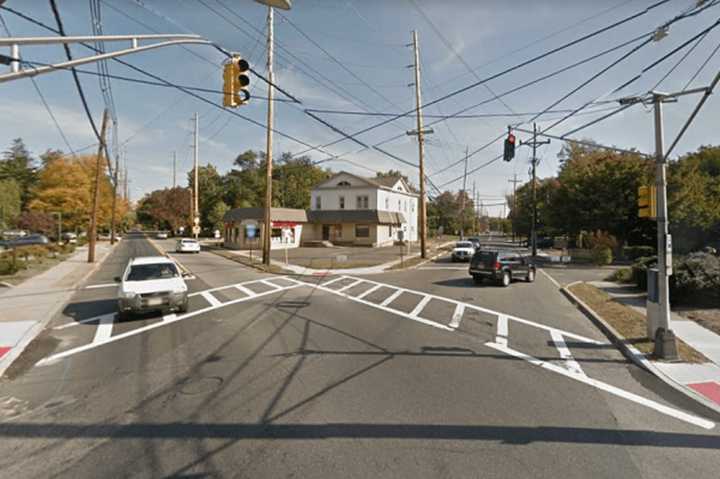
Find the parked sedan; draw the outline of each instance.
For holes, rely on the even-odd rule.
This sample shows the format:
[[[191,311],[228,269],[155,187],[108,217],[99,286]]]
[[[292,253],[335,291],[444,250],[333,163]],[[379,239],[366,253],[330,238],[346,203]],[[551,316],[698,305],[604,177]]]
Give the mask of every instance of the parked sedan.
[[[130,260],[122,277],[115,278],[120,284],[118,290],[118,309],[121,317],[136,313],[151,311],[176,311],[182,313],[187,312],[188,306],[188,288],[180,271],[173,260],[165,256],[136,257]]]
[[[9,248],[25,246],[36,245],[46,245],[50,243],[49,239],[45,236],[40,234],[32,234],[28,235],[7,240],[0,241],[0,246],[4,246],[5,248]]]
[[[489,279],[505,287],[509,286],[513,280],[523,279],[529,282],[533,282],[535,278],[536,270],[531,258],[527,255],[520,252],[508,251],[479,250],[472,258],[469,269],[469,273],[473,278],[476,284],[480,284],[485,279]]]
[[[451,255],[452,262],[461,261],[469,261],[473,256],[475,252],[475,247],[472,242],[468,241],[460,241],[455,244],[454,250],[453,248]]]
[[[161,231],[157,233],[156,236],[157,239],[168,239],[168,233],[166,232]]]
[[[184,253],[186,252],[191,253],[200,253],[201,248],[199,242],[194,239],[185,238],[179,239],[176,243],[176,253]]]

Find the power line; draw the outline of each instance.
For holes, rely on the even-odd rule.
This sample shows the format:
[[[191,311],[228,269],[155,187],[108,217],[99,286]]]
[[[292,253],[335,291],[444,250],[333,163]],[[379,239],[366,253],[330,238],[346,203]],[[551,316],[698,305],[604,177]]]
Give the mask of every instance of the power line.
[[[566,49],[579,44],[589,39],[611,30],[642,16],[654,9],[669,2],[671,0],[662,0],[647,7],[643,10],[571,41],[517,64],[507,68],[497,73],[446,94],[430,102],[423,105],[425,108],[460,94],[466,92],[492,80],[496,79]],[[368,132],[392,122],[406,115],[415,111],[415,108],[402,115],[399,115],[354,132],[351,136],[356,136]],[[344,137],[320,146],[323,148],[332,146],[344,140]]]
[[[101,137],[88,106],[79,78],[74,68],[71,68],[72,75],[82,103],[87,118],[98,141],[102,145],[104,149],[110,177],[113,178],[113,172],[107,145]],[[55,0],[49,0],[52,11],[58,27],[58,33],[62,36],[66,36],[62,22]],[[68,43],[63,44],[68,61],[72,61],[72,57]]]
[[[49,104],[46,100],[42,92],[34,78],[30,77],[31,81],[43,105],[50,117],[62,139],[73,157],[77,156],[63,130],[53,112]],[[12,36],[10,31],[3,17],[0,14],[0,22],[8,37]]]
[[[423,113],[423,117],[447,120],[452,119],[498,118],[507,118],[528,116],[539,114],[552,114],[567,113],[574,110],[569,109],[561,109],[542,111],[503,113],[454,114],[429,114]],[[390,117],[404,114],[395,112],[369,112],[349,110],[321,109],[308,109],[306,110],[315,113],[357,116]],[[589,114],[604,111],[614,110],[616,106],[599,108],[584,114]],[[404,115],[409,117],[412,115]],[[458,144],[461,144],[458,140]]]
[[[690,79],[685,85],[682,90],[685,91],[701,72],[709,62],[720,49],[720,42],[696,71]]]

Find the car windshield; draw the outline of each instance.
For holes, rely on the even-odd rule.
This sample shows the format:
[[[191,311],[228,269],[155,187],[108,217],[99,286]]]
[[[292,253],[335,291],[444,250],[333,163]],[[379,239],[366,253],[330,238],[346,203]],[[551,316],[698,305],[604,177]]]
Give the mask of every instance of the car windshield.
[[[179,276],[178,270],[175,265],[171,263],[158,263],[154,264],[145,264],[132,266],[127,278],[127,281],[141,281],[163,279],[173,278]]]
[[[457,242],[455,246],[457,248],[473,248],[473,244],[471,242],[467,241],[465,242]]]
[[[187,244],[194,244],[197,242],[194,240],[182,240],[182,243]]]

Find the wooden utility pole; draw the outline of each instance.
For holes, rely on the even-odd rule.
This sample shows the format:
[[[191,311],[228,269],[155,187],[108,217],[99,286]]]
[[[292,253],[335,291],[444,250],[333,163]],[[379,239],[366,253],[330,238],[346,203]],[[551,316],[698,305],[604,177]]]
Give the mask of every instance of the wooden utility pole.
[[[115,243],[116,239],[116,218],[117,196],[117,192],[119,175],[119,155],[116,150],[115,155],[115,166],[114,170],[113,193],[112,203],[111,224],[111,229],[110,242],[112,246]]]
[[[537,156],[536,154],[538,146],[550,143],[550,139],[543,141],[537,141],[537,126],[534,122],[533,127],[533,139],[529,142],[521,142],[521,145],[526,144],[530,145],[532,148],[532,204],[533,202],[532,220],[530,233],[531,237],[530,237],[532,248],[532,253],[533,259],[537,254],[537,235],[536,231],[537,221],[537,183],[536,178]]]
[[[515,241],[515,236],[514,221],[513,221],[517,214],[517,202],[516,197],[517,183],[519,183],[522,181],[517,179],[517,174],[514,174],[513,179],[507,181],[513,184],[513,204],[512,209],[511,228],[513,241]]]
[[[268,30],[267,39],[267,62],[268,92],[267,115],[266,146],[266,191],[264,215],[263,242],[263,264],[270,266],[271,235],[272,231],[271,217],[272,199],[272,164],[273,102],[274,89],[273,86],[273,51],[274,35],[273,28],[274,20],[273,7],[268,5],[267,26]]]
[[[96,158],[96,167],[92,206],[90,218],[89,232],[88,233],[89,237],[88,262],[92,264],[95,260],[95,252],[97,232],[97,217],[100,189],[102,157],[105,146],[105,135],[107,126],[108,112],[106,108],[103,113],[100,135],[100,141]]]
[[[419,214],[419,226],[421,258],[427,258],[426,244],[427,236],[426,192],[425,187],[424,158],[424,136],[422,111],[421,90],[418,40],[417,31],[413,30],[412,34],[414,55],[415,96],[416,98],[416,123],[419,152],[419,187],[420,191]]]
[[[468,155],[468,147],[466,147],[466,151],[464,168],[463,185],[461,197],[460,218],[461,225],[460,228],[460,240],[464,239],[465,216],[464,212],[465,212],[466,183],[467,177]]]
[[[176,188],[177,184],[176,183],[176,153],[177,152],[173,151],[173,189]]]

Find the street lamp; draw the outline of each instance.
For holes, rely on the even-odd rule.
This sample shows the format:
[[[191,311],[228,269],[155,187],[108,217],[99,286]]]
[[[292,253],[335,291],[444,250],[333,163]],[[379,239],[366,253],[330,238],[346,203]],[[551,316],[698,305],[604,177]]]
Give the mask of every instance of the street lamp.
[[[258,3],[266,5],[273,8],[277,8],[285,10],[290,10],[292,6],[292,0],[254,0]]]

